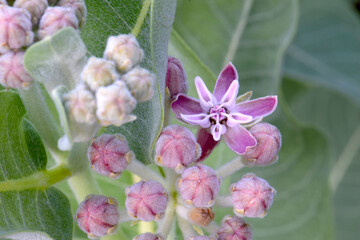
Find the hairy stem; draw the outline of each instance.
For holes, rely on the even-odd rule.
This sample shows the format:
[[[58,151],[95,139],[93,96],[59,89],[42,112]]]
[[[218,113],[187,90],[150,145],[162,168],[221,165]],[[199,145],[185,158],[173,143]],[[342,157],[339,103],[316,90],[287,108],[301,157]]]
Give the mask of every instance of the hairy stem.
[[[152,0],[145,0],[142,7],[140,14],[138,18],[135,26],[132,31],[132,33],[136,38],[139,33],[143,24],[144,21],[148,13],[150,7],[151,1]]]
[[[166,239],[170,232],[174,222],[175,216],[176,200],[175,202],[174,198],[170,198],[169,203],[168,201],[168,206],[165,212],[165,215],[161,221],[159,222],[157,232],[158,233]]]
[[[233,207],[232,199],[231,196],[218,196],[215,201],[214,206],[229,207]]]
[[[165,186],[166,184],[164,180],[160,175],[155,172],[139,161],[133,158],[127,168],[127,170],[137,175],[141,178],[147,180],[153,180],[158,182]]]
[[[224,178],[228,177],[229,176],[243,168],[245,166],[242,162],[242,157],[240,156],[238,156],[218,169],[217,168],[216,173],[219,177]]]
[[[188,239],[189,237],[196,236],[196,233],[189,222],[185,219],[181,217],[178,214],[178,221],[179,227],[183,235],[184,240],[185,239]]]

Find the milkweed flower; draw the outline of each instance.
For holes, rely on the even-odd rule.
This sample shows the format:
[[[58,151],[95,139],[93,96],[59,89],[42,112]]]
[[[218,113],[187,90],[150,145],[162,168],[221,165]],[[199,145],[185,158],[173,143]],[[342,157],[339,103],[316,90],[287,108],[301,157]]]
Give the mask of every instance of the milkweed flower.
[[[210,92],[203,81],[199,76],[195,78],[195,84],[199,100],[190,97],[181,93],[177,95],[171,106],[174,112],[178,118],[192,125],[198,125],[203,128],[209,128],[214,140],[219,141],[223,135],[226,144],[237,154],[243,154],[251,147],[256,146],[257,142],[255,138],[242,124],[248,124],[258,120],[272,113],[275,109],[277,105],[277,96],[268,96],[252,100],[241,101],[237,101],[237,97],[239,86],[237,70],[230,62],[221,72],[217,80],[213,93]]]

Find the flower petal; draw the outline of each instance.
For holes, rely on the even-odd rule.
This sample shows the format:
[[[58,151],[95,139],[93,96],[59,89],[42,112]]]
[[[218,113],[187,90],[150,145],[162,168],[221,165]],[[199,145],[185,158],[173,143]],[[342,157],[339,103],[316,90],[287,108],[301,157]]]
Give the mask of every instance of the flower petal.
[[[198,114],[191,114],[187,115],[185,114],[181,114],[181,119],[190,124],[195,125],[199,125],[203,128],[207,128],[210,127],[211,124],[209,118],[210,116],[206,114],[202,113]]]
[[[211,126],[211,132],[215,141],[219,141],[221,137],[221,135],[225,134],[227,130],[226,126],[222,124],[218,123],[215,123],[217,124]]]
[[[253,119],[253,117],[251,116],[246,115],[239,113],[229,113],[231,114],[226,114],[227,120],[226,124],[227,124],[228,127],[233,127],[239,124],[243,124],[251,122]]]
[[[201,105],[203,109],[207,111],[210,108],[214,106],[214,103],[215,105],[217,101],[216,100],[212,94],[207,88],[205,84],[201,78],[197,76],[195,79],[195,84],[198,95],[199,96],[200,104]]]
[[[238,80],[234,80],[229,87],[226,92],[223,96],[221,100],[220,99],[220,104],[224,107],[228,109],[230,109],[234,107],[236,103],[236,99],[238,92],[239,88],[239,84]]]
[[[233,81],[238,79],[238,74],[236,69],[232,63],[230,61],[227,66],[222,70],[216,82],[216,83],[213,94],[217,100],[218,101],[220,101],[225,94],[229,88],[229,87]]]
[[[236,125],[235,127],[231,128],[227,128],[227,132],[224,135],[224,139],[226,143],[229,147],[232,150],[236,153],[240,155],[245,153],[246,152],[248,148],[256,146],[257,142],[254,136],[252,136],[250,132],[240,125]]]
[[[256,99],[236,104],[235,108],[232,109],[233,112],[238,112],[247,115],[252,116],[254,119],[260,117],[264,117],[271,114],[275,109],[277,105],[277,96],[267,96],[265,97]]]
[[[171,107],[173,111],[178,118],[181,118],[181,114],[190,115],[204,113],[203,109],[202,109],[198,100],[187,96],[187,95],[182,94],[178,94],[173,102],[172,101]]]
[[[195,161],[197,162],[201,162],[207,158],[218,144],[221,142],[219,141],[215,141],[212,135],[209,131],[209,129],[200,128],[197,133],[197,141],[200,145],[202,150],[201,153],[201,155],[198,160]]]

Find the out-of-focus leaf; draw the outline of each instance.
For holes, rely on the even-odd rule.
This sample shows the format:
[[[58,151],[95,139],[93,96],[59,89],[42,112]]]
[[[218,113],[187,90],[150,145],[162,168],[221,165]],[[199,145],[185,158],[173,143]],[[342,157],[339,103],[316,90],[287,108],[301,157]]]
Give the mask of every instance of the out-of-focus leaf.
[[[0,213],[0,235],[3,235],[28,230],[45,232],[53,238],[66,240],[71,239],[72,231],[72,218],[69,203],[66,197],[61,192],[52,187],[47,189],[33,189],[18,191],[2,191],[0,194],[0,206],[2,210]],[[25,112],[25,108],[21,101],[20,97],[15,92],[2,90],[0,94],[0,134],[0,183],[6,185],[8,181],[15,180],[19,180],[37,173],[45,171],[47,161],[45,149],[39,136],[30,122],[24,119]]]
[[[5,235],[6,239],[23,240],[34,240],[32,239],[41,240],[53,240],[47,234],[40,232],[17,232],[19,233],[14,233]]]
[[[143,162],[150,162],[152,147],[157,136],[161,128],[163,119],[163,104],[165,84],[165,78],[167,59],[167,49],[170,32],[175,12],[175,0],[157,0],[135,1],[122,1],[108,0],[95,1],[87,0],[88,15],[87,23],[82,32],[82,36],[89,49],[89,53],[102,57],[107,38],[111,35],[130,33],[134,27],[140,15],[141,9],[143,9],[142,13],[145,18],[137,38],[145,53],[145,58],[141,65],[156,74],[157,82],[154,96],[150,101],[138,104],[134,112],[137,116],[137,120],[120,127],[109,127],[106,131],[112,133],[120,133],[126,136],[129,142],[130,147],[135,153],[137,158]],[[150,1],[150,8],[145,12],[146,6]]]

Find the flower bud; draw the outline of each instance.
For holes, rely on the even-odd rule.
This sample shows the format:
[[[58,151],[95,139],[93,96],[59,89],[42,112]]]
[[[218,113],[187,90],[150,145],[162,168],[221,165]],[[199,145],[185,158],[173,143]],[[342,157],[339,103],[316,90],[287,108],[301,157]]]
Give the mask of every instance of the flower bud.
[[[196,224],[202,226],[206,226],[214,219],[215,215],[215,214],[212,210],[212,208],[191,208],[189,212],[188,217],[190,220],[191,221]]]
[[[134,156],[133,152],[129,148],[127,141],[125,137],[119,134],[113,135],[108,134],[104,134],[99,136],[93,141],[88,150],[88,157],[90,161],[92,168],[101,175],[108,176],[112,178],[119,178],[121,174],[125,169]]]
[[[128,72],[124,75],[123,74],[122,78],[126,83],[128,88],[133,96],[137,101],[142,102],[146,101],[152,98],[154,91],[155,75],[151,73],[151,72],[144,68],[139,67],[135,67]]]
[[[161,184],[155,181],[141,181],[136,183],[126,190],[126,198],[125,205],[128,211],[129,215],[137,219],[144,221],[149,221],[156,220],[162,217],[164,213],[167,206],[168,199],[168,195],[166,191]]]
[[[122,34],[117,36],[112,36],[108,38],[106,48],[104,53],[104,57],[115,62],[119,71],[128,71],[142,60],[143,56],[143,51],[140,46],[135,36],[131,35]]]
[[[221,180],[215,173],[213,169],[207,166],[203,165],[197,165],[187,169],[183,172],[181,176],[178,180],[178,190],[181,196],[185,201],[187,205],[198,207],[209,207],[213,205],[215,198],[220,190]]]
[[[118,205],[117,201],[113,198],[99,195],[88,195],[85,199],[79,206],[77,210],[75,218],[81,230],[87,233],[90,239],[96,239],[100,237],[114,233],[116,230],[119,219],[119,214],[117,206]]]
[[[160,235],[151,233],[144,233],[142,234],[141,234],[137,236],[134,237],[133,240],[163,240],[163,239]]]
[[[169,56],[168,59],[166,77],[166,86],[169,90],[170,94],[170,98],[174,98],[177,94],[182,93],[186,94],[188,91],[188,85],[187,80],[186,73],[182,64],[179,59]]]
[[[279,130],[274,126],[268,123],[262,122],[257,124],[250,128],[250,133],[255,137],[257,141],[257,146],[250,148],[243,156],[245,164],[246,163],[249,165],[259,165],[263,166],[268,165],[273,163],[277,160],[279,151],[281,146],[281,134]]]
[[[86,6],[84,0],[61,0],[59,1],[58,1],[57,5],[61,7],[69,7],[74,9],[76,16],[79,22],[79,26],[80,28],[84,25],[86,18],[87,13]]]
[[[195,138],[191,131],[184,127],[175,125],[172,125],[165,128],[162,132],[156,144],[156,153],[155,160],[158,165],[167,167],[175,169],[176,172],[181,173],[184,169],[186,167],[195,161],[200,156],[201,152],[200,146],[196,142]]]
[[[112,124],[118,126],[128,122],[135,120],[136,116],[130,114],[135,108],[137,103],[127,88],[125,82],[121,81],[116,81],[114,84],[107,86],[99,88],[96,93],[97,109],[96,114],[102,126],[107,126]]]
[[[187,239],[188,240],[214,240],[216,239],[211,237],[205,236],[193,236]]]
[[[11,50],[15,50],[30,45],[33,41],[34,33],[33,35],[32,29],[31,16],[27,10],[12,7],[4,5],[0,5],[0,53],[5,53]]]
[[[266,180],[258,177],[251,173],[248,173],[241,179],[236,183],[231,186],[231,194],[232,200],[234,207],[234,213],[241,217],[254,217],[263,218],[266,214],[267,210],[272,206],[274,195],[276,194],[275,190],[268,184]]]
[[[250,225],[249,225],[242,219],[238,217],[234,216],[227,216],[223,219],[221,227],[219,228],[217,232],[218,240],[251,240],[252,238],[252,233]]]
[[[13,6],[19,8],[26,9],[31,15],[31,20],[33,25],[39,24],[38,23],[39,21],[48,6],[48,4],[47,0],[16,0]]]
[[[17,88],[28,88],[30,84],[33,80],[30,76],[25,69],[24,64],[24,52],[8,52],[0,57],[0,83],[6,87]]]
[[[96,102],[94,97],[92,93],[88,90],[87,90],[85,85],[81,84],[71,91],[64,96],[65,106],[71,118],[73,118],[76,122],[83,123],[91,124],[96,121],[95,114],[96,106]]]
[[[59,30],[66,27],[71,27],[75,29],[78,29],[79,24],[75,14],[75,10],[71,8],[57,7],[48,7],[45,12],[40,21],[38,35],[41,40],[47,36],[50,36],[54,34]]]
[[[116,71],[115,64],[113,61],[109,61],[101,58],[91,57],[88,61],[81,74],[81,77],[84,82],[88,85],[91,90],[96,91],[99,87],[104,86],[106,86],[112,84],[115,80],[119,78],[119,76]]]

